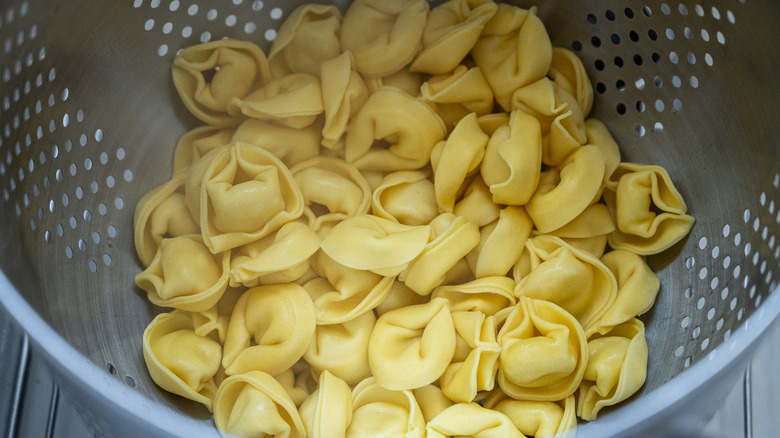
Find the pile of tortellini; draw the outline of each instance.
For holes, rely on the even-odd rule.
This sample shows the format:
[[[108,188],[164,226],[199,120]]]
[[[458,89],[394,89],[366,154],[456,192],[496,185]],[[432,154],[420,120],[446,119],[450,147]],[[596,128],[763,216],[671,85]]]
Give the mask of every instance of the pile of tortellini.
[[[553,45],[535,8],[524,9],[487,0],[450,0],[433,8],[424,0],[355,0],[343,15],[335,6],[308,4],[296,8],[282,24],[268,56],[254,43],[225,39],[185,48],[173,60],[172,79],[185,107],[204,124],[183,135],[175,149],[172,178],[143,197],[135,209],[135,245],[144,270],[135,279],[154,305],[174,309],[156,316],[144,333],[143,354],[152,378],[161,388],[206,405],[221,432],[243,437],[452,437],[561,437],[575,432],[577,419],[594,420],[601,409],[627,399],[645,383],[648,350],[640,315],[652,308],[660,283],[644,257],[667,249],[685,237],[695,221],[664,168],[621,161],[618,145],[602,122],[588,117],[593,101],[591,84],[576,54]]]

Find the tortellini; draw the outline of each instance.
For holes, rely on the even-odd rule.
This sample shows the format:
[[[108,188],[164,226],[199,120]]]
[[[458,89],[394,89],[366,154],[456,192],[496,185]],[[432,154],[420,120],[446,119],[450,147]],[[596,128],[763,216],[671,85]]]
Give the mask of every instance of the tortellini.
[[[443,74],[455,69],[458,65],[467,55],[478,39],[485,25],[494,15],[497,8],[495,2],[482,0],[450,0],[434,8],[430,11],[422,38],[423,48],[408,68],[412,71],[421,71],[432,74]]]
[[[386,299],[395,281],[395,277],[379,275],[370,271],[354,269],[342,265],[335,261],[322,251],[318,251],[313,257],[312,266],[318,276],[306,282],[303,286],[309,294],[314,304],[317,324],[340,324],[351,320],[376,307]]]
[[[644,324],[637,318],[615,327],[603,337],[596,337],[588,342],[588,364],[579,390],[577,404],[577,415],[586,420],[594,420],[602,408],[619,403],[635,393],[645,381],[647,367],[648,349],[644,333]]]
[[[242,98],[234,97],[227,106],[226,111],[236,117],[250,117],[262,120],[274,121],[293,128],[303,128],[311,125],[324,110],[324,106],[319,78],[310,74],[296,73],[272,80],[256,91]]]
[[[464,65],[458,65],[451,73],[434,76],[420,86],[421,98],[436,104],[437,111],[441,114],[448,127],[454,126],[464,117],[472,113],[479,115],[487,115],[492,111],[494,102],[493,93],[479,68],[475,67],[470,68]]]
[[[582,327],[587,331],[593,330],[601,317],[616,300],[618,285],[613,273],[598,259],[587,253],[576,249],[554,236],[539,236],[529,240],[525,245],[531,259],[532,270],[522,279],[517,279],[515,294],[519,297],[527,297],[545,300],[560,306],[577,319]]]
[[[372,214],[387,219],[394,220],[402,224],[413,226],[429,224],[438,214],[434,184],[428,177],[430,172],[419,170],[407,170],[389,173],[381,181],[378,187],[373,191],[372,200]]]
[[[253,242],[247,244],[234,250],[231,260],[230,281],[231,285],[241,285],[252,287],[262,284],[282,283],[295,281],[306,273],[310,266],[309,261],[311,257],[320,247],[320,239],[311,228],[299,222],[289,222],[272,234]]]
[[[352,420],[352,396],[350,387],[347,383],[327,371],[323,371],[319,379],[319,387],[304,401],[299,410],[301,419],[306,429],[308,436],[312,438],[341,438],[345,436],[348,427]]]
[[[426,423],[421,410],[412,392],[408,390],[392,390],[379,385],[373,377],[369,377],[356,385],[352,392],[352,419],[346,434],[346,438],[360,438],[370,436],[403,436],[407,438],[424,438]]]
[[[577,419],[576,414],[576,403],[574,395],[569,396],[562,400],[554,402],[550,401],[513,400],[501,392],[496,392],[501,396],[488,398],[484,406],[503,413],[508,417],[521,433],[527,436],[533,436],[537,438],[573,438],[576,434]]]
[[[328,223],[335,223],[346,218],[369,212],[371,200],[371,191],[367,181],[355,166],[339,158],[319,156],[299,164],[290,169],[294,179],[302,194],[305,203],[304,214],[313,230],[318,232]]]
[[[588,346],[584,331],[574,317],[562,308],[550,302],[526,297],[521,297],[518,303],[508,315],[498,334],[498,341],[501,348],[499,356],[500,366],[497,379],[498,384],[503,392],[515,399],[537,401],[556,401],[574,394],[583,379],[588,363]]]
[[[333,5],[305,4],[295,9],[287,18],[279,29],[268,56],[268,60],[272,76],[276,78],[283,77],[293,73],[305,73],[310,75],[319,76],[323,64],[341,53],[339,37],[342,17],[338,9]]]
[[[157,385],[168,391],[203,404],[211,411],[214,397],[217,391],[215,377],[219,371],[222,352],[220,344],[209,337],[199,336],[194,331],[191,318],[185,312],[176,311],[158,315],[145,330],[143,338],[143,356],[151,376]]]
[[[369,92],[363,79],[354,69],[354,61],[351,52],[345,52],[323,63],[320,75],[325,118],[322,130],[322,145],[329,149],[339,149],[343,147],[343,138],[350,120],[362,106],[368,98]]]
[[[152,304],[168,308],[151,322],[144,333],[143,354],[152,379],[165,390],[196,401],[212,411],[217,429],[232,436],[323,437],[572,437],[579,419],[594,420],[602,409],[627,399],[645,383],[648,350],[641,315],[649,311],[662,287],[647,258],[683,241],[695,222],[668,172],[658,165],[623,162],[618,144],[606,125],[591,115],[595,93],[578,53],[553,45],[535,6],[526,9],[491,0],[354,0],[350,5],[301,4],[285,15],[267,54],[254,43],[223,39],[180,50],[172,65],[173,83],[185,108],[199,121],[176,143],[170,177],[140,199],[134,213],[135,248],[142,271],[134,279]]]
[[[535,193],[539,182],[542,156],[542,142],[541,129],[538,119],[520,110],[511,112],[508,123],[496,128],[486,146],[484,159],[481,164],[480,172],[484,181],[489,187],[493,200],[496,204],[525,205]]]
[[[185,235],[185,236],[166,238],[162,240],[155,256],[146,270],[136,275],[135,281],[147,294],[148,300],[157,305],[191,311],[205,311],[217,303],[228,286],[230,255],[227,251],[213,255],[204,244],[199,235]]]
[[[222,363],[228,376],[253,371],[262,371],[272,375],[278,374],[288,369],[300,359],[306,351],[315,331],[316,321],[312,300],[303,288],[293,283],[259,286],[246,291],[239,299],[231,318],[223,349]]]
[[[406,94],[397,88],[385,86],[373,93],[350,122],[346,133],[345,158],[362,170],[372,170],[389,171],[418,169],[426,165],[430,159],[431,151],[437,143],[445,137],[446,127],[440,116],[421,100]],[[386,147],[376,144],[378,139],[390,144]]]
[[[616,249],[626,249],[641,255],[655,254],[669,248],[687,235],[694,223],[694,218],[686,213],[687,207],[682,197],[672,182],[666,170],[659,166],[622,163],[611,178],[618,181],[614,190],[606,190],[604,196],[606,201],[614,213],[617,226],[617,230],[609,235],[610,246]]]
[[[242,122],[235,130],[228,143],[242,142],[262,147],[280,159],[286,166],[291,168],[295,165],[318,156],[320,149],[320,134],[321,126],[316,123],[303,128],[294,128],[255,118]]]
[[[134,234],[136,251],[143,265],[148,267],[154,257],[163,238],[181,236],[199,233],[199,227],[188,211],[183,193],[184,177],[178,176],[144,195],[137,204],[134,214]]]
[[[250,438],[260,436],[276,436],[294,438],[306,438],[306,430],[294,403],[280,383],[268,374],[260,371],[253,371],[226,378],[219,387],[214,402],[214,420],[219,429],[233,436]]]
[[[458,123],[446,141],[439,142],[434,148],[431,154],[431,163],[434,173],[434,187],[436,199],[440,211],[452,213],[454,208],[456,199],[464,187],[464,183],[469,174],[476,171],[485,153],[485,147],[490,139],[482,131],[478,123],[476,113],[471,113]]]
[[[268,61],[263,51],[256,45],[249,42],[233,40],[218,40],[197,45],[183,49],[174,59],[172,72],[174,84],[183,103],[192,114],[207,124],[219,127],[228,127],[237,125],[244,119],[228,113],[228,106],[232,99],[242,98],[263,86],[270,80]],[[205,79],[210,76],[210,80]]]
[[[353,386],[371,375],[368,359],[369,340],[377,319],[372,312],[368,311],[355,318],[340,324],[318,325],[306,352],[303,357],[312,367],[316,371],[327,372]]]
[[[215,152],[201,180],[199,210],[200,224],[204,242],[212,252],[225,251],[259,239],[275,231],[285,224],[300,216],[303,212],[304,203],[301,192],[288,168],[275,156],[263,148],[240,142]]]
[[[471,54],[477,66],[481,69],[494,92],[497,102],[507,111],[511,110],[512,95],[520,88],[545,77],[549,70],[552,60],[552,45],[543,23],[536,14],[536,8],[520,9],[507,4],[499,3],[494,16],[486,24],[478,40],[472,49]]]
[[[401,308],[387,312],[378,319],[371,335],[368,353],[370,368],[379,385],[392,390],[408,390],[418,388],[432,383],[442,375],[450,363],[455,352],[456,342],[455,328],[447,300],[435,297],[429,303]],[[413,374],[408,370],[417,370]]]
[[[457,403],[446,409],[427,424],[427,438],[445,438],[467,436],[477,438],[525,438],[505,414],[497,410],[486,409],[475,403]]]
[[[492,390],[495,383],[495,377],[498,370],[498,359],[500,351],[500,347],[496,339],[497,330],[495,316],[487,316],[479,311],[454,311],[452,317],[457,336],[456,350],[452,361],[440,378],[440,384],[443,394],[453,401],[460,403],[467,403],[475,399],[478,392]]]
[[[376,77],[387,76],[400,70],[410,62],[422,47],[422,38],[430,8],[426,0],[403,0],[391,2],[379,0],[355,0],[349,7],[344,17],[340,36],[342,49],[350,51],[354,54],[357,70],[368,77]]]

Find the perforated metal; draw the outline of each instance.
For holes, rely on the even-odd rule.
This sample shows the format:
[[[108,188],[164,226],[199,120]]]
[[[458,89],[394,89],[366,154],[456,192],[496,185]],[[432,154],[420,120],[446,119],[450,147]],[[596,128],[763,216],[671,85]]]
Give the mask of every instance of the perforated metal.
[[[141,354],[141,333],[156,311],[134,285],[133,277],[141,269],[133,251],[132,208],[145,192],[169,179],[174,145],[180,135],[199,124],[179,103],[170,79],[170,63],[177,52],[186,46],[227,37],[251,40],[268,50],[285,15],[302,1],[132,0],[113,2],[23,0],[0,4],[0,193],[0,267],[19,292],[61,336],[115,379],[154,400],[209,423],[207,411],[159,391],[146,373]],[[774,81],[780,62],[768,54],[778,40],[779,8],[773,4],[732,0],[664,3],[634,0],[588,2],[559,0],[540,2],[539,13],[557,45],[570,48],[583,58],[597,95],[592,115],[604,121],[619,141],[625,161],[655,163],[666,167],[697,221],[688,239],[648,262],[660,275],[662,287],[655,309],[645,316],[650,352],[648,381],[637,397],[653,391],[714,351],[775,290],[780,274],[780,146],[773,132],[780,92]]]

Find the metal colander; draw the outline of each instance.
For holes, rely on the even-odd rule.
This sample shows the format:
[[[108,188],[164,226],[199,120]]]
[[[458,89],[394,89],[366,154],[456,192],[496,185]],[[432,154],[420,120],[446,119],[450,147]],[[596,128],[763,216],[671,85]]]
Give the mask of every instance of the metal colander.
[[[171,82],[170,63],[180,48],[225,37],[250,40],[268,50],[282,21],[301,1],[264,0],[154,0],[92,1],[4,0],[0,10],[0,302],[27,330],[31,349],[39,350],[53,371],[58,390],[73,395],[74,407],[103,436],[216,436],[209,414],[200,406],[159,390],[148,375],[141,354],[142,332],[157,311],[134,284],[134,275],[142,270],[133,248],[133,209],[140,196],[170,178],[174,145],[181,135],[199,124],[180,103]],[[707,412],[708,401],[717,401],[744,368],[755,342],[780,311],[777,287],[780,271],[780,146],[774,127],[778,116],[780,59],[770,49],[779,41],[780,6],[771,2],[686,0],[663,3],[649,0],[542,0],[538,11],[556,45],[570,48],[582,57],[597,95],[591,115],[605,122],[620,144],[624,161],[660,164],[667,169],[697,221],[688,238],[665,253],[648,259],[661,278],[661,291],[654,309],[644,317],[649,345],[649,370],[646,384],[637,395],[579,429],[579,437],[670,430],[683,435],[693,416],[693,406]]]

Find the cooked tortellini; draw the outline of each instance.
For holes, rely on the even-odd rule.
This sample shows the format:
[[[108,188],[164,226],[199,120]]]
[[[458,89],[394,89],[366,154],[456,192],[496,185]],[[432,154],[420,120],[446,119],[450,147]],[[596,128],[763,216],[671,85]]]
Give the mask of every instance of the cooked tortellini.
[[[511,101],[514,93],[522,87],[545,77],[549,70],[552,60],[552,45],[543,23],[536,14],[536,8],[526,9],[517,8],[507,4],[499,3],[494,16],[486,24],[478,40],[472,49],[471,54],[476,64],[482,71],[494,92],[497,102],[507,111],[511,110]]]
[[[214,419],[218,428],[232,436],[249,438],[261,436],[274,436],[294,438],[306,438],[306,430],[294,403],[280,383],[269,374],[259,371],[252,371],[231,376],[223,381],[216,394],[214,404]]]
[[[303,128],[311,125],[324,110],[321,87],[318,77],[303,73],[296,73],[272,80],[256,91],[242,98],[234,97],[227,106],[226,111],[236,117],[250,117],[262,120],[274,121],[293,128]]]
[[[486,400],[485,406],[505,414],[517,428],[520,432],[527,436],[532,436],[536,438],[574,438],[577,424],[575,396],[571,395],[557,402],[549,401],[539,401],[515,400],[507,396],[498,390]]]
[[[178,176],[144,195],[137,204],[134,214],[134,234],[136,251],[143,265],[148,267],[154,257],[163,238],[181,236],[199,233],[199,227],[188,211],[183,193],[184,183],[184,177]]]
[[[418,169],[425,166],[430,161],[430,154],[435,145],[446,136],[446,127],[440,116],[422,100],[408,95],[396,87],[385,86],[374,92],[351,120],[347,128],[345,148],[345,158],[362,170],[396,171]],[[377,144],[380,139],[388,145]]]
[[[381,181],[377,188],[373,191],[372,200],[372,214],[387,219],[394,220],[402,224],[413,226],[429,224],[438,214],[434,184],[429,178],[429,172],[421,170],[407,170],[389,173]]]
[[[496,204],[521,205],[527,204],[536,191],[539,182],[542,154],[542,142],[541,129],[538,119],[520,110],[511,112],[508,122],[496,128],[493,132],[486,146],[484,159],[481,164],[480,172],[483,180],[489,187],[493,200]]]
[[[143,338],[143,356],[151,376],[157,385],[168,391],[203,404],[211,411],[213,400],[217,391],[215,377],[219,371],[222,352],[220,344],[211,338],[197,335],[193,327],[192,319],[184,312],[178,310],[171,313],[164,313],[157,316],[145,330]]]
[[[237,302],[230,321],[223,349],[222,363],[228,376],[253,371],[262,371],[275,376],[288,369],[300,359],[306,351],[315,331],[316,323],[313,303],[305,289],[293,283],[259,286],[246,291]]]
[[[349,7],[344,17],[340,36],[342,49],[350,51],[354,54],[357,69],[360,73],[369,77],[380,77],[389,75],[400,70],[410,62],[422,47],[422,38],[425,28],[430,7],[425,0],[403,0],[391,2],[379,0],[355,0]]]
[[[378,384],[386,388],[396,390],[406,390],[418,388],[432,383],[443,374],[453,358],[456,345],[456,332],[447,299],[433,298],[429,303],[405,307],[387,312],[378,319],[371,335],[368,354],[370,368]],[[417,371],[410,373],[412,369]]]
[[[287,18],[279,29],[268,55],[271,75],[276,78],[282,77],[295,73],[305,73],[310,75],[319,76],[323,64],[329,60],[341,54],[339,37],[342,17],[340,11],[333,5],[305,4],[295,9]]]
[[[373,312],[368,311],[355,318],[340,324],[318,325],[306,352],[303,357],[312,367],[316,371],[327,372],[353,386],[371,375],[368,359],[368,349],[370,337],[376,322],[376,318]]]
[[[579,390],[577,404],[577,415],[586,420],[594,420],[602,408],[619,403],[635,393],[644,383],[647,371],[648,349],[644,333],[644,324],[637,318],[615,327],[603,337],[596,337],[588,342],[588,364]]]
[[[624,162],[611,128],[593,116],[594,92],[579,53],[553,45],[541,17],[550,16],[548,9],[524,8],[493,0],[353,0],[349,5],[303,4],[280,6],[283,16],[267,53],[253,42],[223,39],[178,50],[172,65],[173,84],[184,106],[198,121],[174,145],[172,171],[139,201],[134,212],[135,249],[141,270],[134,280],[152,304],[166,308],[144,331],[143,355],[151,377],[163,390],[194,400],[213,412],[216,427],[226,435],[245,437],[504,437],[571,438],[579,420],[592,421],[604,407],[616,404],[636,393],[646,380],[648,348],[641,316],[650,310],[662,288],[650,256],[682,243],[695,222],[667,170],[657,165]]]
[[[485,147],[490,139],[481,130],[475,113],[471,113],[459,122],[446,140],[438,143],[431,152],[431,163],[434,173],[434,187],[436,198],[440,211],[452,213],[459,193],[463,191],[464,183],[469,175],[477,170],[485,154]]]
[[[571,395],[576,391],[585,374],[588,363],[588,346],[584,331],[575,318],[564,309],[550,302],[526,297],[521,297],[518,303],[507,316],[498,334],[498,341],[501,348],[499,356],[500,366],[497,379],[500,389],[512,398],[536,401],[556,401]]]
[[[348,427],[352,420],[352,395],[350,387],[347,383],[327,371],[323,371],[320,376],[318,389],[308,396],[299,409],[300,416],[309,437],[314,438],[341,438],[345,436]]]
[[[458,65],[451,73],[434,76],[420,86],[421,98],[425,100],[436,104],[437,111],[442,117],[448,127],[453,127],[464,117],[472,113],[480,116],[490,114],[493,108],[494,96],[481,71],[478,67],[470,68],[464,65]]]
[[[174,151],[173,166],[173,172],[174,176],[180,173],[184,173],[196,162],[203,156],[210,151],[229,144],[233,139],[235,130],[228,128],[220,128],[209,125],[205,125],[193,129],[182,136],[178,142]]]
[[[234,250],[231,260],[230,281],[231,286],[243,285],[249,287],[253,287],[259,284],[269,284],[291,282],[301,278],[310,268],[309,259],[319,249],[321,240],[311,228],[300,222],[289,222],[273,233],[256,241],[247,244]]]
[[[324,147],[335,150],[344,147],[344,137],[349,121],[363,105],[368,98],[369,92],[364,80],[354,69],[354,59],[351,52],[344,52],[339,55],[323,63],[320,74],[325,120],[321,133],[322,137],[321,142]]]
[[[545,300],[560,306],[576,318],[586,331],[593,330],[601,317],[616,300],[618,285],[613,273],[598,259],[567,244],[555,236],[537,236],[527,241],[526,246],[531,262],[531,271],[521,279],[517,279],[515,294],[519,297],[527,297]]]
[[[411,390],[392,390],[379,385],[373,377],[369,377],[356,385],[352,392],[352,419],[346,434],[346,438],[360,438],[370,436],[402,436],[410,438],[424,438],[426,423],[421,409],[416,400]]]
[[[302,285],[312,299],[315,308],[317,324],[340,324],[356,318],[362,314],[372,310],[385,300],[389,294],[395,281],[395,277],[379,275],[370,271],[349,268],[335,261],[321,250],[312,257],[312,267],[317,276]]]
[[[241,142],[259,146],[267,150],[280,159],[284,164],[290,168],[297,164],[315,157],[320,153],[320,135],[321,125],[316,123],[303,128],[294,128],[274,123],[270,121],[251,118],[241,123],[234,131],[228,143]]]
[[[509,418],[498,410],[487,409],[475,403],[457,403],[444,410],[427,424],[427,438],[445,438],[467,436],[477,438],[524,438]]]
[[[450,0],[430,10],[422,38],[423,48],[408,68],[412,71],[420,71],[432,74],[443,74],[455,69],[468,54],[478,39],[485,25],[495,14],[497,7],[494,2],[482,0]]]
[[[240,99],[260,88],[270,81],[270,72],[267,57],[259,47],[251,42],[232,40],[227,39],[204,43],[183,49],[174,59],[172,71],[173,81],[183,104],[196,117],[208,124],[218,127],[228,127],[237,125],[245,118],[228,113],[228,106],[233,99]]]
[[[609,245],[616,249],[626,249],[641,255],[655,254],[669,248],[687,235],[694,223],[693,216],[686,214],[687,207],[681,195],[672,182],[666,170],[659,166],[628,163],[621,163],[612,178],[618,181],[614,190],[607,190],[604,195],[606,202],[614,212],[617,230],[609,235]]]
[[[495,317],[486,315],[479,311],[454,311],[452,317],[457,336],[456,350],[451,363],[444,372],[439,381],[443,394],[453,401],[459,403],[467,403],[475,399],[478,392],[492,390],[495,383],[500,347],[496,339],[497,331]]]
[[[149,266],[135,277],[136,284],[146,291],[148,299],[156,305],[191,311],[205,311],[217,303],[228,286],[230,255],[227,251],[213,255],[204,244],[199,235],[186,235],[178,237],[164,238]]]
[[[212,252],[225,251],[259,239],[277,230],[283,225],[302,215],[304,206],[303,196],[290,171],[277,157],[261,147],[239,142],[219,150],[211,157],[203,156],[211,160],[201,180],[199,210],[200,224],[204,242]]]

